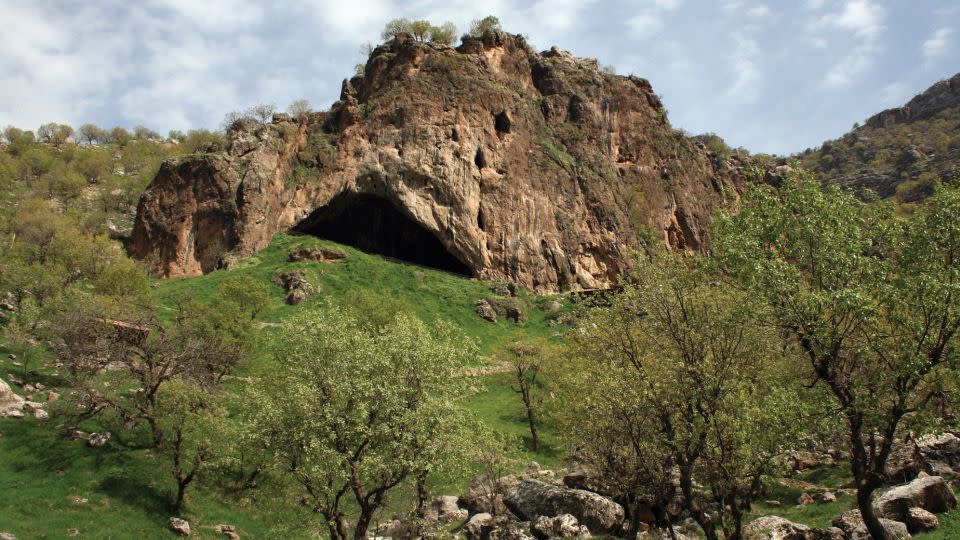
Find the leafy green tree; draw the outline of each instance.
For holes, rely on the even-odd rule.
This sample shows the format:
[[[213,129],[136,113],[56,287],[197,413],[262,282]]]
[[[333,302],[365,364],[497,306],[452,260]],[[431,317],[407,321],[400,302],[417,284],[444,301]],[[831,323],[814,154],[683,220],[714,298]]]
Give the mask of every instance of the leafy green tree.
[[[163,140],[159,133],[141,125],[139,125],[134,128],[133,137],[135,139],[143,141],[149,140],[152,141],[156,141]]]
[[[434,43],[439,43],[452,46],[457,38],[457,29],[454,23],[450,22],[447,22],[440,26],[433,26],[430,30],[430,41]]]
[[[412,22],[405,18],[399,18],[389,21],[384,27],[381,36],[384,41],[389,41],[393,39],[398,35],[402,33],[408,34],[412,33]]]
[[[108,135],[106,131],[91,123],[87,123],[80,126],[78,130],[78,138],[80,142],[85,142],[89,145],[93,145],[95,143],[104,142]]]
[[[299,487],[305,504],[323,517],[326,531],[332,539],[365,539],[374,514],[384,506],[388,493],[407,482],[424,477],[427,472],[443,472],[457,466],[464,454],[470,423],[460,403],[465,394],[463,380],[456,372],[474,351],[454,337],[449,326],[440,324],[430,327],[410,316],[400,315],[379,332],[368,332],[354,319],[335,307],[319,311],[303,311],[284,322],[277,337],[275,352],[280,368],[267,373],[266,379],[250,387],[248,400],[260,404],[252,424],[279,471],[284,471]]]
[[[109,151],[98,148],[86,149],[80,148],[73,162],[74,169],[84,177],[89,183],[93,183],[97,182],[110,173],[113,167],[113,159]]]
[[[287,111],[294,119],[301,120],[311,111],[310,103],[305,99],[299,99],[294,101],[288,106]]]
[[[794,441],[797,412],[793,408],[795,388],[788,388],[776,335],[748,322],[756,319],[758,306],[745,294],[717,283],[705,260],[676,254],[664,254],[637,265],[621,292],[610,297],[608,306],[595,308],[571,336],[574,354],[570,366],[561,373],[558,403],[568,404],[559,415],[566,435],[578,458],[595,468],[605,483],[627,501],[633,534],[639,530],[638,505],[650,500],[661,523],[670,526],[666,511],[676,492],[673,474],[677,470],[682,503],[710,539],[739,539],[744,512],[761,491],[762,479],[773,470],[786,441]],[[695,488],[695,481],[709,486],[709,491]],[[707,506],[716,503],[718,513],[707,512]]]
[[[126,146],[133,138],[129,131],[122,127],[118,126],[110,130],[107,142],[111,142],[120,146]]]
[[[172,514],[178,514],[183,507],[188,488],[205,467],[210,466],[215,459],[217,449],[224,446],[223,436],[226,432],[226,410],[219,402],[219,395],[189,379],[177,378],[164,386],[159,395],[157,413],[164,436],[158,449],[170,462],[170,472],[176,482],[177,490],[171,506]]]
[[[885,467],[899,431],[918,422],[933,405],[951,396],[942,384],[955,378],[958,366],[957,337],[960,318],[960,188],[943,186],[908,220],[895,219],[890,204],[866,203],[835,187],[824,188],[805,172],[791,177],[778,191],[758,186],[748,191],[738,215],[726,215],[717,221],[716,250],[725,267],[753,295],[769,304],[773,326],[790,338],[792,344],[806,359],[808,379],[828,389],[844,422],[852,472],[856,482],[858,507],[873,538],[887,538],[871,504],[872,493],[886,481]]]
[[[469,34],[474,37],[481,37],[486,34],[501,31],[501,24],[499,18],[492,15],[490,15],[481,19],[474,20],[471,24],[471,28]]]
[[[58,147],[65,143],[73,135],[74,131],[72,127],[66,124],[48,123],[40,126],[37,131],[37,135],[40,141],[46,143],[51,144]]]
[[[410,23],[409,32],[417,41],[426,41],[430,35],[430,33],[432,26],[428,20],[415,20]]]
[[[543,402],[543,392],[541,375],[544,364],[553,353],[550,346],[543,341],[514,341],[507,345],[500,357],[512,370],[516,384],[512,389],[520,396],[528,426],[531,434],[533,452],[540,452],[540,442],[538,428]]]

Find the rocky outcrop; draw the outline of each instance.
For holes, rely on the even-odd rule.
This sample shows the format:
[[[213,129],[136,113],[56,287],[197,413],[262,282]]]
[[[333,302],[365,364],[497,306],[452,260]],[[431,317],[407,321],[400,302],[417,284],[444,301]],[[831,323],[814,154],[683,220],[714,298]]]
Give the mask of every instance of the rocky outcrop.
[[[503,495],[503,502],[512,513],[523,520],[534,520],[541,516],[552,517],[570,513],[581,524],[594,534],[612,534],[618,532],[624,522],[624,509],[613,501],[595,493],[553,485],[539,480],[524,479],[505,491]]]
[[[6,382],[0,379],[0,417],[22,417],[25,399],[14,392]]]
[[[749,523],[743,530],[743,540],[845,540],[845,534],[841,529],[834,527],[823,529],[815,529],[805,525],[794,523],[784,518],[777,516],[764,516]]]
[[[391,257],[486,279],[508,281],[541,291],[606,288],[629,266],[629,254],[640,236],[658,238],[680,248],[704,250],[711,212],[743,189],[738,161],[719,157],[670,127],[662,104],[646,79],[606,74],[596,62],[556,50],[536,54],[520,36],[492,33],[454,49],[401,36],[374,50],[362,76],[344,82],[340,99],[328,112],[311,114],[296,122],[281,116],[269,125],[241,124],[230,131],[226,149],[167,161],[140,200],[129,249],[163,277],[205,273],[264,247],[275,233],[290,230],[317,235]]]
[[[841,530],[852,540],[871,540],[871,537],[867,529],[859,510],[853,509],[845,512],[840,516],[836,517],[832,522],[833,526]],[[884,518],[880,518],[880,523],[890,537],[899,539],[910,538],[909,532],[905,523]]]
[[[952,476],[960,474],[960,438],[955,433],[947,432],[940,434],[929,434],[905,442],[896,446],[888,461],[886,469],[887,474],[896,481],[906,481],[914,478],[921,472],[941,476],[945,475]]]
[[[949,511],[957,507],[957,499],[951,488],[940,476],[929,476],[918,478],[907,484],[895,487],[881,494],[873,503],[878,516],[898,521],[906,521],[908,515],[911,508],[920,508],[935,514]]]
[[[956,74],[951,78],[939,81],[901,107],[885,110],[871,117],[865,122],[865,126],[877,128],[889,127],[895,124],[926,119],[934,116],[945,109],[953,107],[960,107],[960,74]]]

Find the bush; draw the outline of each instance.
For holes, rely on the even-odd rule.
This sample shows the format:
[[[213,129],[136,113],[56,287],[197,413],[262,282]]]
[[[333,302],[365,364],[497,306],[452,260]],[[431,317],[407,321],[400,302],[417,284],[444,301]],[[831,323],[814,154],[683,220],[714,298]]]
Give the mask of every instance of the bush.
[[[471,24],[469,35],[473,37],[481,37],[488,33],[501,31],[501,24],[499,18],[492,15],[490,15],[481,19],[474,20]]]

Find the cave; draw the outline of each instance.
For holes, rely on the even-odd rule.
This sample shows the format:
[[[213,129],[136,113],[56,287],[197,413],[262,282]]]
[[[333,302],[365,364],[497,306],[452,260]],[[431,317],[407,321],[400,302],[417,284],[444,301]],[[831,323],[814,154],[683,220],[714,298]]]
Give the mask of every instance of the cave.
[[[376,254],[403,262],[432,268],[467,276],[472,275],[470,269],[450,253],[436,236],[400,211],[388,200],[374,195],[344,192],[331,199],[329,203],[317,209],[292,229],[296,233],[307,234],[354,247],[364,252]]]

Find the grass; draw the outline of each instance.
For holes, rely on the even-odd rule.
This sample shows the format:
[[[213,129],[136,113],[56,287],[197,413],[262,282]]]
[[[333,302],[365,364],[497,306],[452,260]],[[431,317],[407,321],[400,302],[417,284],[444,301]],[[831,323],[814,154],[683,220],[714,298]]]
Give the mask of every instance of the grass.
[[[20,538],[64,538],[72,528],[80,531],[81,537],[112,538],[169,538],[167,506],[175,490],[165,462],[143,446],[138,436],[88,422],[80,428],[88,432],[110,429],[115,436],[104,448],[88,448],[83,441],[66,438],[62,419],[55,416],[48,421],[0,419],[0,532],[9,532]],[[531,293],[520,292],[528,320],[518,324],[502,320],[492,323],[482,320],[474,311],[475,300],[494,296],[488,283],[426,268],[399,263],[319,239],[281,234],[265,249],[228,270],[197,277],[158,281],[154,285],[161,316],[170,316],[177,297],[191,296],[200,300],[212,295],[227,277],[247,274],[267,284],[278,270],[307,269],[322,290],[301,306],[286,306],[282,289],[271,284],[271,305],[263,320],[273,324],[304,308],[345,301],[351,291],[364,290],[401,301],[426,321],[449,320],[477,343],[481,356],[476,363],[485,364],[500,345],[522,336],[556,339],[558,329],[548,326],[549,314],[538,308],[545,299]],[[222,479],[213,474],[191,488],[182,517],[189,520],[198,538],[216,538],[212,526],[222,522],[237,526],[242,537],[304,537],[304,523],[316,522],[316,516],[302,516],[295,501],[272,495],[266,478],[262,490],[241,495],[222,488]],[[520,469],[533,459],[550,468],[560,464],[560,452],[549,426],[542,427],[543,450],[533,454],[519,397],[510,389],[510,375],[501,373],[478,377],[479,392],[468,400],[469,407],[493,430],[515,436],[518,443],[511,454]],[[347,257],[338,263],[286,262],[289,249],[300,244],[321,245],[346,252]],[[66,382],[47,364],[35,358],[25,380],[61,389]],[[464,470],[457,476],[437,480],[442,493],[457,494],[479,470]],[[273,366],[269,353],[264,346],[240,375],[253,374]],[[21,377],[4,343],[0,342],[0,378],[9,373]],[[294,530],[274,530],[278,523],[293,524]],[[403,509],[403,500],[392,502],[390,511]],[[271,327],[261,330],[268,339]],[[570,310],[569,301],[560,310]]]

